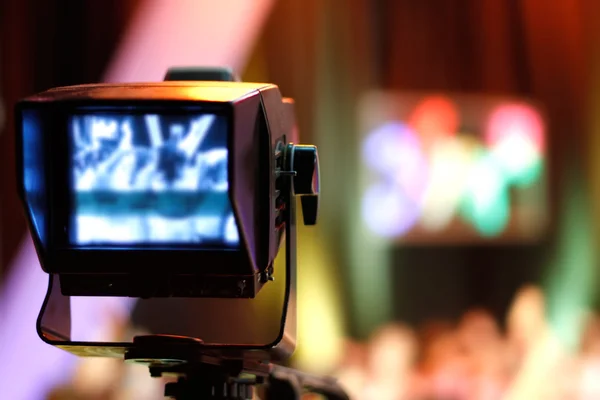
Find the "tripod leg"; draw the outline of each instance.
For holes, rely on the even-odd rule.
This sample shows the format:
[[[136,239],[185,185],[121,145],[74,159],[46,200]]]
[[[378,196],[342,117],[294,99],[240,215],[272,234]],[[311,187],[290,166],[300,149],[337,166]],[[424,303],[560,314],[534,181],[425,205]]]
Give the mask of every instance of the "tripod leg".
[[[264,392],[266,396],[261,400],[300,400],[302,391],[298,383],[289,379],[280,380],[272,377],[266,387]]]
[[[285,367],[278,366],[274,366],[269,377],[266,393],[269,394],[265,400],[282,399],[286,400],[288,399],[299,400],[304,392],[318,394],[324,397],[328,400],[349,400],[348,396],[345,392],[334,379],[309,374]]]

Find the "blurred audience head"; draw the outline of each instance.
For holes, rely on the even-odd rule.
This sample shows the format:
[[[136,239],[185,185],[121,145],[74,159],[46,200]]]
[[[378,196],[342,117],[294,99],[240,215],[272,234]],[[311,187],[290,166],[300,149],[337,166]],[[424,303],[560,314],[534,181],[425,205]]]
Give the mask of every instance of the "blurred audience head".
[[[586,319],[583,331],[581,343],[581,349],[582,353],[589,356],[600,357],[600,316],[590,313]]]
[[[544,295],[540,288],[533,286],[527,286],[518,291],[513,302],[508,314],[507,326],[508,330],[508,339],[518,348],[519,352],[527,352],[535,343],[546,330],[545,305],[545,300]]]
[[[368,347],[368,364],[369,374],[372,378],[384,380],[389,379],[395,380],[409,372],[412,368],[415,361],[418,346],[414,332],[407,326],[395,323],[393,324],[385,325],[374,332],[370,339]]]

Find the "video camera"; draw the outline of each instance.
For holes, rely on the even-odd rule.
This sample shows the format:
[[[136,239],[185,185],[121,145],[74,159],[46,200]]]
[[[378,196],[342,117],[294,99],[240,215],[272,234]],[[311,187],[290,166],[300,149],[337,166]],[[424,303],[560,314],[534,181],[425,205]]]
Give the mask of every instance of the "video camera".
[[[319,194],[319,160],[316,146],[298,144],[293,100],[284,98],[275,84],[239,82],[227,69],[177,68],[169,70],[163,83],[95,84],[51,89],[23,100],[16,105],[17,148],[19,192],[41,266],[49,275],[49,286],[36,328],[43,341],[81,356],[110,356],[148,365],[152,376],[175,374],[181,379],[167,386],[165,395],[177,398],[252,398],[253,385],[265,384],[267,398],[297,398],[307,389],[337,400],[348,398],[333,380],[300,373],[271,363],[289,357],[295,348],[296,232],[296,198],[300,198],[305,225],[316,224]],[[168,322],[169,313],[188,311],[179,321],[193,319],[202,323],[180,329],[153,314],[152,334],[134,337],[131,342],[114,343],[71,340],[70,297],[136,297],[140,309],[160,310]],[[247,319],[258,313],[255,306],[265,295],[278,304],[268,309],[277,326],[266,334],[259,318]],[[275,259],[282,249],[285,253],[285,279],[275,283]],[[270,289],[284,294],[269,296]],[[231,333],[248,332],[246,336]]]

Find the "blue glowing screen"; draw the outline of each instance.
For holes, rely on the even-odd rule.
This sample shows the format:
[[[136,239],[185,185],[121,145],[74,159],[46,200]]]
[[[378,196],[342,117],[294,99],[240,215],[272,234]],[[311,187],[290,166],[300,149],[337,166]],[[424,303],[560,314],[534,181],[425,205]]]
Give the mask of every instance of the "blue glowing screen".
[[[22,174],[24,194],[32,224],[32,228],[40,239],[41,244],[45,246],[47,245],[48,212],[47,208],[48,194],[46,183],[45,169],[44,134],[41,124],[40,115],[34,110],[23,110],[22,141],[22,152],[23,167]]]
[[[239,234],[228,193],[228,167],[227,120],[223,117],[210,114],[156,114],[91,112],[72,116],[69,123],[71,144],[73,209],[72,216],[71,243],[78,245],[151,245],[155,244],[178,245],[190,245],[222,248],[235,247],[239,244]]]

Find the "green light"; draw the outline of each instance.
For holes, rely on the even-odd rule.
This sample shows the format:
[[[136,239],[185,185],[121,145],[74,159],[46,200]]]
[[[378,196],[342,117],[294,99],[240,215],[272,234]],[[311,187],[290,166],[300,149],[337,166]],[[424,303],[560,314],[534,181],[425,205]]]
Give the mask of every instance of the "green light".
[[[508,135],[495,145],[491,152],[492,155],[502,170],[506,180],[512,184],[521,187],[526,187],[532,184],[542,175],[543,169],[543,156],[534,141],[529,137],[522,133],[514,133]]]
[[[464,218],[472,223],[477,230],[484,236],[491,237],[496,236],[504,230],[510,218],[510,203],[507,183],[500,167],[490,155],[486,154],[480,154],[475,164],[467,185],[466,192],[462,202],[461,211]]]
[[[516,186],[520,188],[525,188],[530,186],[540,179],[543,173],[544,167],[544,163],[542,158],[540,157],[532,164],[518,173],[510,177],[510,181]]]
[[[571,166],[565,173],[564,184],[562,188],[563,198],[559,221],[559,233],[557,245],[553,250],[544,288],[548,294],[548,316],[552,329],[564,345],[568,345],[571,350],[577,349],[581,337],[585,313],[590,307],[594,296],[597,279],[597,253],[595,252],[597,240],[594,236],[594,229],[589,195],[586,191],[586,182],[581,172]]]

